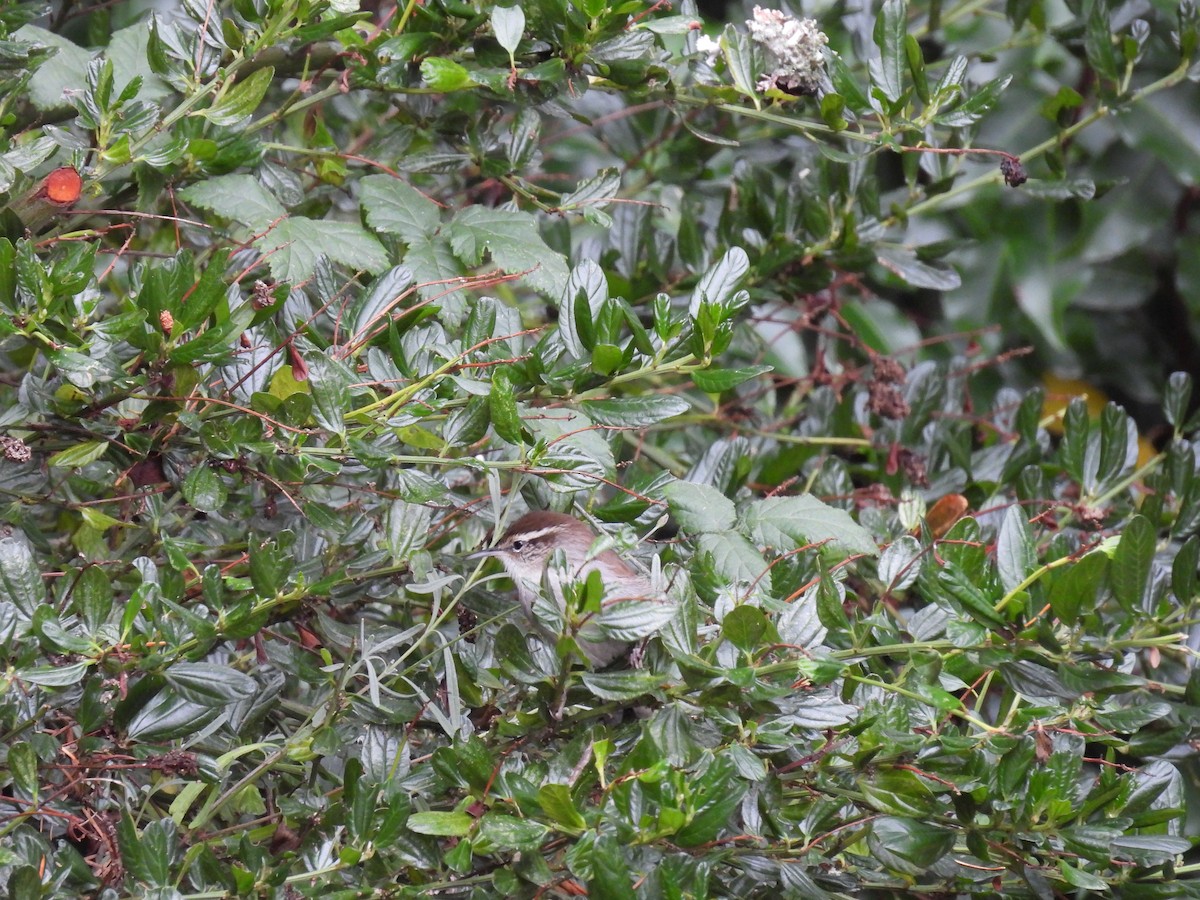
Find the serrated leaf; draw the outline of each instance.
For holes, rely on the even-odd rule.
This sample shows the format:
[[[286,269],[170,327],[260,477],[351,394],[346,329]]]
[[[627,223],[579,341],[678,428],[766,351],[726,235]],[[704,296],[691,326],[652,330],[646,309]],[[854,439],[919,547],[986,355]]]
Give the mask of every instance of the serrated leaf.
[[[344,430],[344,414],[349,405],[350,387],[354,380],[354,375],[345,364],[317,350],[303,354],[308,368],[314,407],[313,412],[319,424],[330,432],[341,434]]]
[[[702,533],[697,540],[697,552],[710,554],[716,571],[730,583],[751,583],[761,576],[766,566],[761,553],[742,535],[733,531]]]
[[[440,225],[440,212],[437,204],[403,180],[387,175],[370,175],[359,181],[359,201],[369,225],[375,230],[397,235],[407,243],[411,243],[419,238],[431,236]]]
[[[252,114],[258,107],[270,86],[274,77],[274,67],[267,66],[254,72],[246,78],[238,82],[213,106],[199,113],[216,125],[229,126],[236,124]]]
[[[749,652],[758,648],[768,633],[774,631],[762,610],[750,605],[740,605],[729,611],[722,620],[721,627],[723,637],[741,650]]]
[[[351,268],[377,273],[388,267],[388,256],[379,241],[360,226],[354,223],[312,219],[294,215],[283,220],[273,229],[255,241],[253,245],[263,253],[274,278],[279,281],[294,283],[305,281],[313,275],[318,259],[322,256]]]
[[[655,634],[673,618],[676,612],[676,606],[673,601],[661,598],[637,598],[629,599],[605,600],[599,615],[593,618],[588,624],[597,626],[604,638],[633,643]],[[584,637],[591,640],[586,628]]]
[[[853,520],[847,512],[824,503],[809,493],[800,496],[766,498],[752,503],[745,513],[745,524],[751,535],[758,542],[781,550],[790,549],[802,544],[828,542],[844,552],[874,556],[878,554],[878,547],[869,532]]]
[[[251,176],[234,174],[213,177],[189,186],[180,192],[180,196],[189,203],[214,213],[224,219],[245,225],[252,232],[262,231],[287,214],[282,204]]]
[[[732,501],[715,488],[708,485],[682,481],[675,481],[665,486],[664,493],[673,514],[682,529],[690,533],[723,532],[733,529],[736,519],[736,509]]]
[[[465,265],[474,266],[482,262],[485,251],[490,254],[492,263],[508,274],[527,273],[525,277],[532,286],[552,296],[561,296],[569,277],[565,257],[549,248],[538,231],[535,219],[527,213],[473,205],[458,213],[448,227],[451,248]]]

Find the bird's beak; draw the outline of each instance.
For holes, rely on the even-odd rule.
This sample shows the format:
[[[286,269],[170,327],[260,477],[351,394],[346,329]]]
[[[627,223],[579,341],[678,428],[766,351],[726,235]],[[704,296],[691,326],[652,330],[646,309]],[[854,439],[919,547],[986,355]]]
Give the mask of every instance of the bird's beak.
[[[469,554],[464,557],[467,560],[475,560],[490,557],[498,556],[500,551],[495,548],[485,548]]]

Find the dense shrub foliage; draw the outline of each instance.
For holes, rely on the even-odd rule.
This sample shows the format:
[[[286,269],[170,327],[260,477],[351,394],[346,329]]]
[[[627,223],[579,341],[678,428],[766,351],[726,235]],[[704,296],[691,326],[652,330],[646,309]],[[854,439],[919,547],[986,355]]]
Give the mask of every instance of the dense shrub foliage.
[[[181,4],[21,3],[0,7],[0,348],[1,636],[7,659],[1,706],[0,863],[12,897],[544,896],[645,897],[1192,896],[1200,684],[1194,663],[1200,512],[1191,394],[1196,182],[1200,175],[1199,19],[1191,2],[815,3],[808,23],[783,10],[737,10],[728,26],[662,3],[532,0],[510,7],[441,0],[360,10],[354,0],[185,0]],[[607,603],[594,579],[529,623],[495,564],[463,559],[527,508],[573,511],[667,588],[654,613]],[[1028,348],[1066,374],[1108,372],[1157,432],[1156,446],[1118,405],[1050,402],[1017,366]],[[574,636],[582,623],[640,646],[633,657],[596,672],[581,662]]]

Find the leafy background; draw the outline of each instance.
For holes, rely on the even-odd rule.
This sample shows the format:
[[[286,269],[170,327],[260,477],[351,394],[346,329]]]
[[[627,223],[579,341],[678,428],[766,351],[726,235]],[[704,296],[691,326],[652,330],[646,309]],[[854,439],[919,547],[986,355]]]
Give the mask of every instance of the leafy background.
[[[1194,438],[1198,26],[1195,5],[1162,2],[828,3],[807,6],[829,38],[826,81],[808,98],[756,86],[771,61],[746,32],[751,11],[541,0],[506,8],[440,0],[421,5],[190,0],[172,5],[7,3],[0,12],[2,403],[0,631],[8,662],[1,705],[0,859],[11,896],[644,896],[1192,896],[1197,807],[1195,633],[1200,509]],[[622,620],[582,588],[553,642],[530,635],[504,578],[461,558],[525,507],[573,510],[668,585],[670,618]],[[573,628],[593,617],[613,636],[646,642],[640,664],[589,672],[571,653]],[[82,197],[56,200],[48,187],[66,169],[82,174]],[[1010,188],[1000,168],[1019,157],[1030,180]]]

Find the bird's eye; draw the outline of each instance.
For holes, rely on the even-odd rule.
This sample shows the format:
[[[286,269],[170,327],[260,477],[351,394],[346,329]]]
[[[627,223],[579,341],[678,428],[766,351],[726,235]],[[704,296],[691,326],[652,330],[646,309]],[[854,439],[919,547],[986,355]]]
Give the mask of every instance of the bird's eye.
[[[523,547],[525,542],[521,540],[515,540],[512,544],[512,549],[519,552]]]

